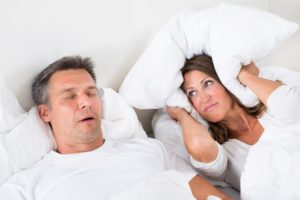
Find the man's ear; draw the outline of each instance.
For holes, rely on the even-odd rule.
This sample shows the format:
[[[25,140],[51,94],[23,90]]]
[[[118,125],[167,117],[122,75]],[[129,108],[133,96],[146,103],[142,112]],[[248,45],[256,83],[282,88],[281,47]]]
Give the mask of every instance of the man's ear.
[[[38,109],[40,117],[41,117],[44,122],[49,123],[50,121],[49,113],[49,109],[47,105],[43,104],[42,105],[38,105]]]

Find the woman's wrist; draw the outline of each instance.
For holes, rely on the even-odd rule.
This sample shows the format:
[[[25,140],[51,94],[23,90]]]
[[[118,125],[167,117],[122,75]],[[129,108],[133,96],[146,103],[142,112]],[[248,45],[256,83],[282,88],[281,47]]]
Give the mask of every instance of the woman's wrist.
[[[256,63],[252,62],[250,64],[242,66],[242,67],[238,75],[238,79],[242,84],[247,86],[248,81],[254,78],[257,78],[259,74],[259,68],[254,64]]]
[[[250,81],[258,77],[257,75],[250,73],[246,71],[243,71],[239,74],[238,79],[243,85],[248,86],[249,82],[252,82]]]
[[[189,115],[185,110],[181,110],[181,111],[177,113],[177,120],[181,122],[185,121],[187,118],[187,117],[191,117]]]

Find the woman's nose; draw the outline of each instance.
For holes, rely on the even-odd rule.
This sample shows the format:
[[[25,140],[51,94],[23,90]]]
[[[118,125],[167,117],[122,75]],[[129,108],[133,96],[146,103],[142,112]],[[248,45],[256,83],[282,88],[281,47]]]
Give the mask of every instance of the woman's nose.
[[[205,92],[204,92],[199,95],[200,99],[200,101],[204,103],[208,101],[210,99],[210,95]]]

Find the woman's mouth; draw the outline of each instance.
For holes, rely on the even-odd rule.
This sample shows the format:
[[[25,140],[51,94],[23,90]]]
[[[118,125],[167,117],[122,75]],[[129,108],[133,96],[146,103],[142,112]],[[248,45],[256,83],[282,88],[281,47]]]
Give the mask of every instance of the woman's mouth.
[[[207,112],[211,111],[217,104],[218,103],[212,103],[214,104],[210,104],[205,107],[204,111]]]

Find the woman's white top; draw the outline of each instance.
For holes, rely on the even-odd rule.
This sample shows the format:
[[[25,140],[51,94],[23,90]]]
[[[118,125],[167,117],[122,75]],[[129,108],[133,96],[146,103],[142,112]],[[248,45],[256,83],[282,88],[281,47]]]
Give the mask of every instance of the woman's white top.
[[[264,129],[263,135],[267,133],[269,134],[276,133],[280,129],[286,132],[300,133],[300,119],[299,115],[300,107],[300,93],[298,88],[286,85],[282,85],[273,91],[271,95],[269,96],[267,104],[267,110],[263,116],[259,120]],[[223,179],[237,189],[240,190],[240,180],[248,155],[249,150],[252,146],[235,139],[231,139],[221,145],[218,144],[219,149],[217,158],[213,162],[207,163],[203,163],[195,160],[191,157],[192,165],[210,176],[219,179]],[[260,163],[256,164],[260,166]]]

